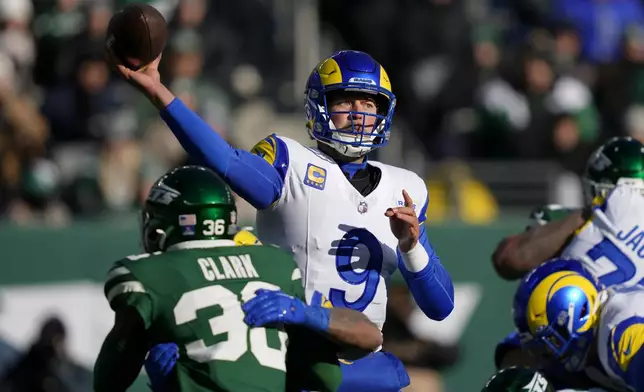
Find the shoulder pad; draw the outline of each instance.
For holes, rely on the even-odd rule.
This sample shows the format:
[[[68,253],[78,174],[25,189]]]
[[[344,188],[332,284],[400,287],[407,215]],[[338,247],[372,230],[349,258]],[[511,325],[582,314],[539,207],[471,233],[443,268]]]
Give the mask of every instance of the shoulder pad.
[[[260,156],[272,165],[275,161],[277,153],[277,141],[274,133],[256,143],[254,147],[251,149],[251,153]]]
[[[128,261],[136,261],[144,259],[161,254],[162,252],[160,251],[156,251],[158,252],[148,253],[143,253],[134,255],[130,255],[126,257],[126,258],[115,263],[115,264],[122,263]]]
[[[289,165],[289,153],[288,148],[285,142],[275,134],[271,134],[257,143],[250,151],[252,153],[262,158],[278,170],[279,173],[284,181]]]
[[[122,294],[129,293],[145,293],[146,291],[142,283],[137,279],[128,266],[131,262],[135,262],[142,259],[152,256],[162,252],[156,252],[153,254],[144,254],[127,257],[114,263],[112,267],[108,272],[105,280],[104,293],[109,303],[112,304],[112,300]]]

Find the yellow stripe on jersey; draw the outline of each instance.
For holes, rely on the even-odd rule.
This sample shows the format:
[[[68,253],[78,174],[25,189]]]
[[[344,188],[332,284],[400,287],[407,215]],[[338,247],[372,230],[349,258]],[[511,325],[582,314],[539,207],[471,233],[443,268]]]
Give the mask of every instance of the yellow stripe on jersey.
[[[619,326],[614,327],[611,331],[611,349],[613,358],[622,371],[626,372],[632,359],[637,354],[644,344],[644,324],[640,323],[636,323],[627,327],[622,333],[617,343],[615,341],[615,333]]]
[[[275,162],[277,157],[277,142],[274,136],[270,135],[256,144],[251,150],[251,154],[252,153],[261,157],[273,166]]]
[[[334,307],[333,306],[330,300],[328,300],[323,294],[322,296],[321,303],[321,307],[329,309]]]
[[[606,201],[603,197],[599,196],[596,196],[593,200],[591,205],[593,208],[602,206],[602,205],[606,203]],[[574,236],[576,236],[580,234],[592,221],[593,217],[591,216],[583,225],[574,232]]]
[[[592,221],[592,217],[590,218],[584,222],[584,224],[574,232],[573,236],[577,236],[582,233],[581,232],[587,228]]]

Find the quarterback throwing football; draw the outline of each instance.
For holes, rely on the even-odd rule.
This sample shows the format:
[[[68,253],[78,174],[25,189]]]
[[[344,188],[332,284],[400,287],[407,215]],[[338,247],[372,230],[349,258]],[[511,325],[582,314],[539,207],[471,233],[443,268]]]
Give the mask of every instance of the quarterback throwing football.
[[[360,311],[381,328],[385,321],[388,281],[396,269],[400,270],[420,308],[430,319],[443,320],[453,310],[453,285],[429,241],[423,224],[429,199],[425,181],[410,171],[366,159],[366,154],[387,144],[396,102],[389,79],[383,67],[366,53],[355,51],[340,51],[321,62],[309,76],[305,90],[306,127],[310,136],[317,141],[317,148],[307,147],[293,140],[273,134],[260,141],[250,152],[233,148],[161,83],[158,69],[160,56],[144,70],[132,71],[115,62],[114,66],[123,77],[140,90],[159,108],[162,117],[188,153],[221,176],[233,190],[257,209],[257,227],[260,240],[277,245],[293,254],[301,271],[307,300],[315,292],[323,293],[335,307],[346,307]],[[384,366],[400,368],[388,355],[378,352],[346,366],[343,382],[360,384],[388,370],[377,370]],[[398,390],[401,386],[393,376],[391,388],[383,388],[383,379],[367,390]],[[353,354],[347,352],[345,360],[354,359]],[[405,383],[406,373],[399,378]]]

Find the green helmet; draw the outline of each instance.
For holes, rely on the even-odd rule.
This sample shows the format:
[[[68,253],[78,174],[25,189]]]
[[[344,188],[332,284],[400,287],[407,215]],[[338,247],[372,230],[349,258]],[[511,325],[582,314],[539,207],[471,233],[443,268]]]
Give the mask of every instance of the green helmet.
[[[542,373],[527,367],[509,367],[498,372],[491,377],[483,388],[481,392],[553,392],[554,388]]]
[[[141,229],[142,243],[146,252],[164,251],[169,246],[182,242],[200,240],[232,239],[237,231],[237,222],[235,202],[231,190],[221,178],[211,170],[198,166],[183,166],[169,172],[155,182],[150,191],[141,212]]]
[[[590,204],[597,196],[603,198],[619,183],[629,184],[641,188],[644,193],[644,145],[631,137],[616,137],[610,139],[592,154],[587,164],[583,179],[586,202]]]

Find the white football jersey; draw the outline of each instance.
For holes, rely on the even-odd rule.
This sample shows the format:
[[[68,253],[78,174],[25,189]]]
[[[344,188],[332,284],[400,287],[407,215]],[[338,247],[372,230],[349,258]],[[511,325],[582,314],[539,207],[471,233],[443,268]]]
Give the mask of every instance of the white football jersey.
[[[609,286],[620,284],[636,284],[644,280],[644,197],[639,189],[624,185],[619,185],[610,192],[603,204],[594,208],[592,218],[578,232],[562,253],[562,257],[569,257],[582,260],[585,264],[600,280],[604,285]]]
[[[257,228],[259,237],[263,242],[277,245],[292,252],[302,273],[302,279],[308,300],[316,290],[326,296],[334,306],[348,307],[365,313],[369,319],[381,328],[385,322],[388,281],[398,266],[397,240],[391,232],[389,220],[384,214],[388,208],[404,205],[402,191],[406,190],[412,198],[417,214],[425,204],[428,192],[423,180],[415,174],[407,170],[372,161],[368,163],[381,169],[382,175],[378,185],[367,197],[363,196],[351,185],[338,165],[329,157],[317,149],[306,147],[288,138],[270,136],[261,155],[283,170],[284,184],[280,198],[271,208],[257,212]]]
[[[609,377],[612,386],[606,382],[602,383],[605,387],[618,391],[635,391],[629,384],[629,377],[644,377],[644,373],[638,367],[628,372],[631,361],[640,350],[644,350],[644,287],[639,285],[619,286],[608,290],[608,300],[602,305],[597,336],[597,349],[600,362],[603,369]]]

